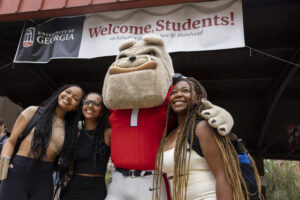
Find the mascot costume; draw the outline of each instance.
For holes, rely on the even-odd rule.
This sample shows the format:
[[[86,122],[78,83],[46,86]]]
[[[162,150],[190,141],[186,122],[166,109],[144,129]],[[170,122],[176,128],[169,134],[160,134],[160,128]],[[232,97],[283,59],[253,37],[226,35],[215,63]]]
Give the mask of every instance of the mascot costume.
[[[126,40],[119,48],[120,52],[115,61],[109,68],[104,81],[103,92],[103,96],[104,104],[111,110],[110,121],[112,130],[111,141],[111,159],[116,168],[112,174],[112,181],[109,186],[108,193],[106,200],[151,200],[153,191],[158,188],[153,188],[153,173],[156,154],[165,126],[167,109],[170,89],[172,84],[172,78],[174,72],[171,58],[165,48],[164,43],[161,37],[154,35],[146,35],[140,43],[133,39]],[[225,110],[206,101],[205,106],[210,109],[203,111],[204,115],[203,117],[207,119],[210,125],[216,128],[221,135],[225,135],[230,132],[233,125],[233,120],[230,114]],[[171,195],[166,191],[163,190],[162,199],[168,199]],[[164,187],[168,186],[165,182]]]

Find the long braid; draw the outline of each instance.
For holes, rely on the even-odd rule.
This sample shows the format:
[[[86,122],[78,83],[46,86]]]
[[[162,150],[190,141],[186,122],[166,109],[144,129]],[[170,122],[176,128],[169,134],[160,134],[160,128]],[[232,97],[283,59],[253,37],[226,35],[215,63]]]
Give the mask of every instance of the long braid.
[[[229,182],[232,188],[233,192],[233,199],[236,200],[245,200],[243,189],[244,187],[245,192],[248,194],[248,192],[247,187],[242,175],[241,169],[240,169],[238,157],[234,147],[232,144],[230,137],[225,136],[221,136],[216,133],[215,132],[214,136],[222,154],[223,160],[224,162],[226,175]],[[246,200],[250,199],[249,198],[247,194]]]
[[[188,146],[192,152],[193,139],[195,134],[195,128],[196,119],[201,116],[201,112],[206,107],[200,102],[194,105],[190,102],[189,104],[187,116],[183,126],[178,135],[175,148],[174,157],[174,171],[172,196],[174,200],[186,200],[186,193],[188,184],[190,159],[191,157],[191,153],[187,154]],[[247,194],[245,199],[244,193],[249,194],[247,187],[242,175],[237,154],[229,136],[221,136],[215,132],[214,136],[221,151],[224,162],[226,175],[233,190],[233,200],[250,200]],[[155,171],[160,172],[162,168],[164,148],[166,138],[168,117],[167,119],[165,130],[158,150],[155,165]],[[207,98],[207,93],[203,86],[194,78],[186,78],[182,80],[185,81],[190,85],[191,91],[196,91],[197,95],[201,95],[201,98]],[[253,159],[250,157],[255,174],[259,189],[259,195],[261,198],[260,182],[257,170]],[[153,187],[160,188],[161,182],[157,181],[162,178],[159,173],[156,173]],[[155,190],[153,197],[154,200],[160,199],[160,191]],[[191,142],[188,141],[189,135],[191,132]],[[170,106],[169,104],[167,115],[169,115],[170,110]]]
[[[181,161],[186,161],[187,144],[186,139],[187,141],[188,135],[185,131],[188,123],[188,120],[186,119],[183,126],[182,130],[179,131],[174,153],[174,162],[177,163],[181,163],[175,167],[174,165],[174,178],[173,182],[174,188],[172,193],[174,198],[178,193],[180,197],[185,196],[187,186],[188,182],[188,174],[187,176],[189,165],[190,156],[188,156],[188,162],[183,162]],[[182,188],[181,185],[185,185]]]
[[[154,195],[153,193],[152,199],[156,199],[154,200],[160,199],[161,189],[161,184],[162,180],[161,176],[161,172],[163,161],[163,153],[162,153],[164,149],[165,141],[167,133],[167,130],[170,113],[170,105],[168,104],[166,119],[165,126],[163,134],[156,156],[154,172],[153,184],[153,188],[160,188],[155,190],[154,191]]]
[[[259,174],[254,160],[248,151],[244,146],[243,144],[244,153],[245,151],[249,157],[251,162],[251,166],[253,167],[255,179],[257,184],[258,190],[258,195],[260,199],[264,199],[264,198],[261,192],[261,183]]]

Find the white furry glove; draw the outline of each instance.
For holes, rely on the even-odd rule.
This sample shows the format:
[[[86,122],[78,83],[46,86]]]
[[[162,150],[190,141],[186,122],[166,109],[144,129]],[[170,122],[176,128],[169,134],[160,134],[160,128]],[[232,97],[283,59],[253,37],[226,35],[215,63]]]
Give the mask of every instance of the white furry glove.
[[[7,177],[8,170],[10,161],[10,157],[2,156],[0,156],[0,181],[5,180]]]
[[[209,101],[205,99],[202,99],[202,102],[205,106],[206,110],[203,110],[201,113],[202,117],[207,120],[210,126],[216,128],[219,134],[224,136],[231,132],[232,126],[233,128],[234,121],[230,113],[224,109],[213,104]]]

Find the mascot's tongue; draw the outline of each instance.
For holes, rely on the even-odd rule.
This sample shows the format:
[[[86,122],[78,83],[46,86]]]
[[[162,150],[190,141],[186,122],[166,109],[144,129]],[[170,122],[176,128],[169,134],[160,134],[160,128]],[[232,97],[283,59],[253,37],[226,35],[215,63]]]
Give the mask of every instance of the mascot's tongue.
[[[124,68],[119,67],[115,66],[112,66],[109,70],[109,74],[111,75],[115,74],[119,74],[124,73],[137,71],[149,69],[155,69],[157,67],[157,63],[154,61],[149,61],[141,65],[136,67]]]

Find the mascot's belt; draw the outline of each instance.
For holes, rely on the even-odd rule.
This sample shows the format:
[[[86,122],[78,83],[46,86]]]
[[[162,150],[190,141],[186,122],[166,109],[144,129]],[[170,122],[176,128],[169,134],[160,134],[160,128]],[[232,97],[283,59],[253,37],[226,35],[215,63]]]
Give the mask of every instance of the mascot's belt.
[[[154,173],[152,171],[148,171],[134,170],[130,170],[119,168],[117,166],[116,170],[122,174],[123,176],[128,177],[137,177],[151,175]]]

